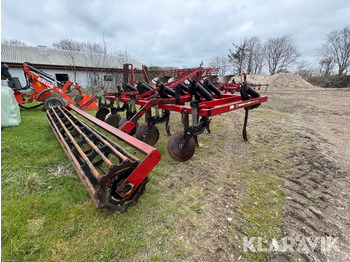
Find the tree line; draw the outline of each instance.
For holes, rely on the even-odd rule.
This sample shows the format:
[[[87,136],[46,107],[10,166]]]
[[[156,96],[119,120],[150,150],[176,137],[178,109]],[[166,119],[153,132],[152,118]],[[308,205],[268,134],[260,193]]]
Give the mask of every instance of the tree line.
[[[317,51],[319,58],[319,64],[316,66],[309,66],[301,57],[298,44],[294,40],[292,36],[287,35],[269,38],[266,42],[262,42],[258,36],[254,36],[249,38],[245,38],[238,44],[232,42],[232,49],[229,49],[227,56],[221,56],[213,58],[210,62],[209,65],[220,69],[220,75],[225,75],[231,68],[234,74],[238,74],[245,72],[248,74],[259,74],[266,70],[272,75],[282,72],[288,72],[293,66],[296,73],[307,76],[328,76],[335,73],[340,76],[347,74],[350,66],[350,27],[346,26],[339,31],[335,30],[326,35],[326,40]]]
[[[220,56],[213,58],[208,65],[220,69],[219,74],[224,76],[230,69],[233,74],[238,74],[245,72],[248,74],[259,74],[268,71],[271,75],[283,72],[293,71],[301,75],[309,77],[316,76],[329,76],[336,73],[339,76],[347,74],[350,66],[350,26],[346,26],[340,30],[331,31],[326,37],[325,41],[317,51],[319,58],[318,65],[309,65],[306,61],[302,59],[299,47],[291,35],[286,35],[270,38],[263,42],[257,35],[249,38],[245,37],[240,43],[232,43],[232,48],[228,50],[228,54],[224,56]],[[109,50],[109,45],[103,36],[102,42],[98,43],[94,42],[79,42],[68,38],[64,38],[54,43],[53,47],[57,49],[66,50],[66,58],[75,73],[75,58],[80,51],[90,55],[85,60],[90,64],[94,64],[95,66],[112,64],[108,61],[111,55],[117,56],[120,64],[127,63],[132,63],[137,60],[130,55],[127,51],[114,53]],[[5,39],[1,43],[15,45],[26,45],[26,42],[16,39],[9,40]]]

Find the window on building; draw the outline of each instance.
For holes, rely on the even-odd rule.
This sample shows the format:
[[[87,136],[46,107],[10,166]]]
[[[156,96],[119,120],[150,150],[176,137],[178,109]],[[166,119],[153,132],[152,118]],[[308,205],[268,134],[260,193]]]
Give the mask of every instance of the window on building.
[[[69,79],[69,78],[68,74],[55,74],[56,78],[56,80],[59,82],[57,83],[59,88],[62,88],[64,85]]]
[[[113,80],[112,75],[104,75],[104,81],[112,81]]]

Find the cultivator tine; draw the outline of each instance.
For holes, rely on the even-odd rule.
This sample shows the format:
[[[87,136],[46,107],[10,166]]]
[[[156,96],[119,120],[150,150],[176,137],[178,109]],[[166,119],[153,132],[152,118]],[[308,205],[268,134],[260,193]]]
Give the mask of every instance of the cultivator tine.
[[[165,129],[168,136],[171,136],[172,135],[171,132],[169,123],[170,119],[170,117],[167,117],[165,121]]]
[[[244,141],[246,141],[247,143],[248,139],[247,132],[246,130],[248,119],[249,108],[245,108],[245,115],[243,127],[243,131],[242,132]]]
[[[80,178],[94,202],[97,208],[105,208],[110,212],[117,211],[124,212],[128,206],[136,203],[139,197],[143,194],[148,178],[143,179],[136,189],[132,188],[127,185],[123,188],[122,194],[116,193],[120,187],[141,162],[140,160],[129,153],[119,145],[78,118],[65,108],[56,107],[47,111],[47,118],[50,125],[64,150],[71,161]],[[133,189],[133,193],[127,198],[124,197]]]

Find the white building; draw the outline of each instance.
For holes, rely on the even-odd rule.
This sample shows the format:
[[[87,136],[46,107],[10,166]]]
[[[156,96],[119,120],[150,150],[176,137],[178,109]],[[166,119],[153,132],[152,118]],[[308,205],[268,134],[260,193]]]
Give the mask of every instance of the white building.
[[[128,63],[133,64],[134,68],[140,69],[142,67],[141,63],[122,54],[115,56],[72,51],[61,50],[49,48],[45,46],[21,46],[1,44],[1,63],[7,64],[10,68],[10,72],[13,77],[18,77],[23,87],[26,83],[22,65],[25,62],[29,62],[36,68],[40,69],[52,76],[58,81],[63,82],[70,80],[76,83],[83,88],[97,88],[104,87],[108,89],[116,87],[122,79],[123,68],[123,64]],[[2,85],[7,85],[7,80],[2,79]]]

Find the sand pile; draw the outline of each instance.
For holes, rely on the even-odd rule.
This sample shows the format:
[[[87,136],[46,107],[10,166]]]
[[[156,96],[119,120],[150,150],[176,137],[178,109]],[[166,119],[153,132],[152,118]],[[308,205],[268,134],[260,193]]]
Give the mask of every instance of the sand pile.
[[[279,73],[275,75],[259,75],[261,74],[253,75],[247,75],[247,79],[248,83],[259,84],[267,84],[269,85],[268,90],[295,89],[304,89],[315,88],[315,86],[308,82],[298,75],[297,74],[285,73]],[[236,82],[240,82],[242,77],[238,76],[234,78]]]

